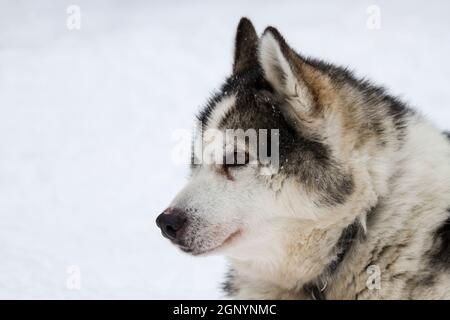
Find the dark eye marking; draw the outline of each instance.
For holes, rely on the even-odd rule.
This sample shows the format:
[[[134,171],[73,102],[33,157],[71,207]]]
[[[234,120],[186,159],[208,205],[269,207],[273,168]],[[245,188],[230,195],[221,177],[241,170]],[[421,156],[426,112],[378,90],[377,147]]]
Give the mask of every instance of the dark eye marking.
[[[224,176],[229,180],[232,181],[234,181],[234,179],[229,170],[229,168],[223,165],[219,167],[217,171],[218,173]]]
[[[238,152],[236,151],[232,154],[233,158],[229,155],[224,157],[223,164],[219,167],[218,172],[220,174],[224,175],[228,180],[233,181],[234,179],[230,172],[230,169],[242,167],[246,165],[250,162],[250,158],[248,153],[246,152]]]
[[[248,152],[239,152],[235,151],[233,154],[233,158],[225,156],[223,163],[223,166],[227,168],[232,168],[241,167],[246,165],[250,163],[250,158]]]

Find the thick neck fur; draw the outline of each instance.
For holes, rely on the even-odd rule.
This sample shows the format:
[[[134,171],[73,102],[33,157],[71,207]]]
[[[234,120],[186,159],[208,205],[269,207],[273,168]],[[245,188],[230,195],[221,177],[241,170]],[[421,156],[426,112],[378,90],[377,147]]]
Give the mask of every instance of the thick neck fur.
[[[278,254],[268,253],[274,259],[241,259],[231,258],[230,260],[233,270],[233,282],[240,284],[234,293],[236,298],[251,299],[303,299],[311,298],[310,292],[305,291],[304,287],[313,282],[319,286],[325,282],[324,274],[337,258],[338,253],[335,248],[344,229],[340,226],[328,229],[319,229],[311,226],[311,230],[306,231],[304,224],[294,224],[286,232],[291,235],[296,234],[297,238],[273,239],[278,241],[278,247],[272,249]]]

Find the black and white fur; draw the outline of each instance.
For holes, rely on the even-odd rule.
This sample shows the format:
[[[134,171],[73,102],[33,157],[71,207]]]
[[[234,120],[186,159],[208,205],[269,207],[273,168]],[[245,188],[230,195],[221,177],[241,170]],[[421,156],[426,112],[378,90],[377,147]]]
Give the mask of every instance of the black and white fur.
[[[275,28],[269,26],[259,38],[250,21],[243,17],[237,29],[233,73],[199,116],[199,126],[203,129],[279,129],[279,145],[280,167],[277,174],[262,175],[258,164],[239,166],[216,164],[193,165],[191,179],[159,218],[158,225],[169,218],[171,240],[183,250],[195,255],[219,253],[228,257],[230,268],[224,287],[227,294],[233,298],[258,299],[450,299],[450,144],[447,137],[421,116],[381,88],[365,80],[357,79],[345,69],[300,55],[293,50]],[[380,272],[379,287],[374,289],[367,285],[369,266],[376,266]]]

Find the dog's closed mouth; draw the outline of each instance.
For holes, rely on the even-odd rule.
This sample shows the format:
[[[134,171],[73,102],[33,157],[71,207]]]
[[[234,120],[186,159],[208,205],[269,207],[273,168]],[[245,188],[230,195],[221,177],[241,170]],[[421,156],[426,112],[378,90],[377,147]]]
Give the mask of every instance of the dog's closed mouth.
[[[187,247],[182,246],[178,246],[183,252],[188,253],[192,253],[193,250]]]
[[[242,230],[237,230],[229,235],[221,244],[205,250],[197,250],[180,245],[177,245],[183,252],[193,254],[191,255],[197,256],[209,254],[222,248],[224,248],[234,242],[236,238],[237,238],[242,234]]]

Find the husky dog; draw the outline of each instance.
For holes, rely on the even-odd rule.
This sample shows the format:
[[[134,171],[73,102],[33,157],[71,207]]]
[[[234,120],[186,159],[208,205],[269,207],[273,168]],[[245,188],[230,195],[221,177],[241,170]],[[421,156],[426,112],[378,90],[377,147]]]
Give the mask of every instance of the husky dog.
[[[156,221],[163,234],[182,250],[193,255],[220,253],[227,257],[230,269],[223,287],[229,297],[241,299],[450,299],[450,144],[447,136],[402,102],[366,80],[358,79],[345,69],[322,61],[305,57],[292,49],[277,29],[268,26],[259,38],[250,20],[242,18],[237,29],[232,75],[199,115],[199,124],[203,130],[250,129],[278,129],[279,168],[275,174],[261,174],[262,164],[257,161],[240,163],[193,163],[190,181]],[[211,141],[202,136],[204,146]]]

